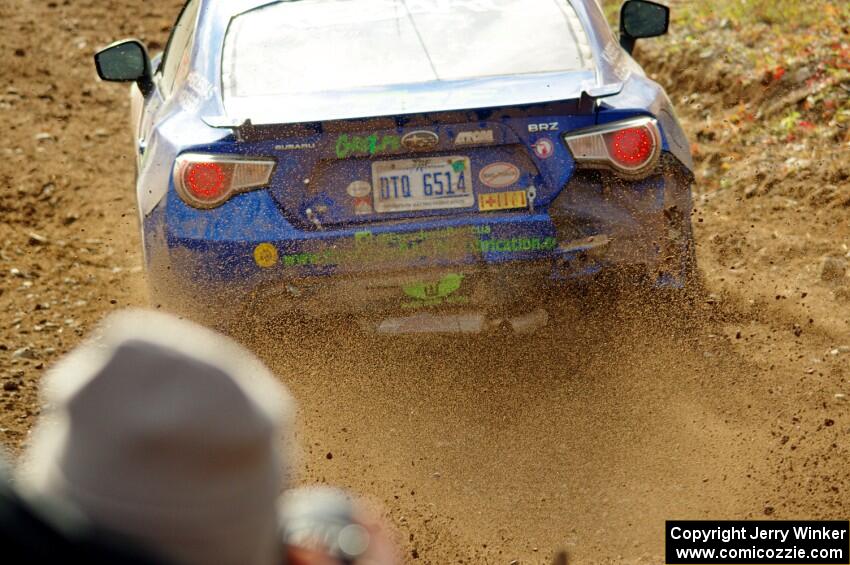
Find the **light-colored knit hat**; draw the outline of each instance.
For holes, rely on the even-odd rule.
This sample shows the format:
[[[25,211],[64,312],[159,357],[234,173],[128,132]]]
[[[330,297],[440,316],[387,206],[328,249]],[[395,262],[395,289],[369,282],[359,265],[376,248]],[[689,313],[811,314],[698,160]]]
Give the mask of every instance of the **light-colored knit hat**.
[[[291,429],[292,407],[287,393],[258,359],[234,342],[200,326],[160,313],[129,311],[110,316],[101,327],[101,335],[73,351],[48,374],[43,386],[45,413],[34,432],[19,472],[19,484],[36,494],[71,500],[97,524],[134,538],[182,565],[270,565],[282,562],[276,502],[287,476],[280,448],[288,450],[288,435]]]

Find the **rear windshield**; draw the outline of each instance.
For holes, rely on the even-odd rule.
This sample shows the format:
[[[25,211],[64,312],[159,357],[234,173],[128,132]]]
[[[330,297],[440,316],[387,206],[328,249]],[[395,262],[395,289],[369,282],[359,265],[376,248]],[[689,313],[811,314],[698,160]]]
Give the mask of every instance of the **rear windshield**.
[[[572,7],[567,0],[301,0],[272,4],[233,18],[225,39],[222,71],[225,102],[230,98],[278,95],[291,95],[338,91],[350,92],[388,85],[415,85],[489,77],[561,72],[591,68],[591,56],[587,38]]]

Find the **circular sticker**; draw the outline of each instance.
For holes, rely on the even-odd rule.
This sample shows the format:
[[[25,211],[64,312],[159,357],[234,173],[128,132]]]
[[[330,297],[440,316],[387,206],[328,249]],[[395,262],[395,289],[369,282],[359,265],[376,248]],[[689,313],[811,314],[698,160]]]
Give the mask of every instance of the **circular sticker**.
[[[367,196],[371,193],[372,187],[368,182],[359,180],[353,182],[349,184],[346,190],[348,195],[354,198],[362,198]]]
[[[552,141],[546,138],[541,138],[532,146],[535,154],[538,158],[543,159],[547,159],[554,154],[554,145]]]
[[[269,243],[261,243],[256,246],[253,253],[254,259],[257,265],[263,268],[268,268],[277,264],[278,260],[278,252],[275,246]]]
[[[521,174],[519,168],[510,163],[502,162],[497,162],[486,166],[479,172],[479,178],[484,185],[491,188],[505,188],[514,184],[519,180]]]

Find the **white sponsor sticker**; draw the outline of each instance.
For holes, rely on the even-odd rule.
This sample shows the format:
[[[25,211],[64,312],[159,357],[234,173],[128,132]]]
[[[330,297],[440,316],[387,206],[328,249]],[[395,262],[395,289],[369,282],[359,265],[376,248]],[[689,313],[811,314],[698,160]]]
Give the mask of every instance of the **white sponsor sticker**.
[[[196,72],[192,72],[187,77],[187,83],[190,88],[196,92],[198,96],[205,100],[209,99],[213,95],[214,89],[213,85],[202,75]]]
[[[467,131],[458,133],[455,139],[455,145],[466,145],[486,143],[494,143],[494,134],[493,130],[480,130],[478,131]]]
[[[372,189],[371,184],[365,181],[358,181],[351,182],[346,189],[348,195],[354,198],[363,198],[369,195]]]
[[[178,94],[178,100],[183,109],[189,112],[193,112],[197,111],[203,102],[209,99],[213,95],[214,89],[213,85],[202,75],[193,71],[186,77],[186,87]]]
[[[519,168],[510,163],[502,162],[497,162],[486,166],[479,172],[479,178],[484,185],[491,188],[506,188],[516,183],[519,179],[521,174]]]

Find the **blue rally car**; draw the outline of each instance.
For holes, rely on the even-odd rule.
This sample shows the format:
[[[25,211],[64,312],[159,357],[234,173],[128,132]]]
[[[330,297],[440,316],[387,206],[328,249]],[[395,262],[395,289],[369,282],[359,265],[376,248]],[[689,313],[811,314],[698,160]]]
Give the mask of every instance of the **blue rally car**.
[[[267,314],[397,316],[475,312],[529,312],[567,291],[567,283],[610,269],[638,270],[651,287],[683,288],[694,270],[690,219],[692,167],[689,145],[666,94],[630,56],[636,39],[665,34],[670,10],[653,2],[629,0],[622,6],[619,38],[613,33],[597,0],[188,0],[162,55],[150,60],[144,46],[134,39],[113,43],[94,56],[101,79],[134,82],[131,105],[138,164],[137,191],[147,269],[156,300],[201,317],[207,313],[219,320],[241,316],[245,307]]]

